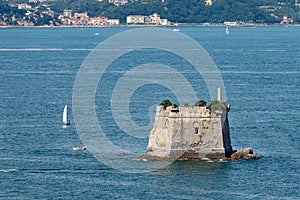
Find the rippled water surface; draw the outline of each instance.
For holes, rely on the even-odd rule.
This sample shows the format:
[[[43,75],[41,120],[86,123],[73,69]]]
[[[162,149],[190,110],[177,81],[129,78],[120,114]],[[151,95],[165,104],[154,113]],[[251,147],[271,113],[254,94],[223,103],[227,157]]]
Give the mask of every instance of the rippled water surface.
[[[226,92],[226,97],[232,108],[229,115],[232,146],[236,149],[250,146],[262,157],[258,160],[238,161],[215,163],[190,161],[173,163],[164,168],[145,173],[126,173],[102,164],[87,151],[72,151],[72,147],[83,145],[77,133],[75,125],[72,120],[72,93],[76,74],[85,58],[99,43],[113,35],[130,29],[125,28],[81,29],[74,28],[62,29],[0,29],[0,153],[0,199],[72,199],[77,198],[102,199],[300,199],[299,169],[300,163],[300,67],[300,27],[277,27],[231,28],[229,36],[225,34],[225,28],[181,27],[181,32],[191,37],[206,49],[215,62],[222,75]],[[135,138],[126,134],[119,129],[111,113],[110,96],[115,84],[129,66],[142,60],[160,59],[167,63],[172,63],[180,69],[182,74],[186,76],[200,98],[209,100],[208,92],[202,79],[189,67],[182,67],[184,63],[171,55],[150,50],[146,55],[141,52],[133,52],[120,58],[121,68],[117,61],[98,86],[95,101],[98,117],[101,121],[103,130],[114,144],[131,154],[119,157],[118,162],[130,159],[135,163],[157,166],[160,163],[139,161],[133,158],[146,151],[147,138]],[[153,116],[153,106],[157,104],[164,98],[169,98],[174,102],[178,102],[172,91],[163,86],[149,84],[140,88],[132,94],[130,107],[131,119],[138,125],[144,126],[150,123]],[[69,104],[71,125],[64,130],[61,125],[62,110],[65,103]]]

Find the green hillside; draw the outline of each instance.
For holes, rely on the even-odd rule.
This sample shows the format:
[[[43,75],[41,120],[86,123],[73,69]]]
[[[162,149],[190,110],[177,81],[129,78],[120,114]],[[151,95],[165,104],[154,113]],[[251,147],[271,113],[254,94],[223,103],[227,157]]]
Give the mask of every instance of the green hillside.
[[[172,22],[185,23],[201,23],[205,22],[218,23],[226,21],[238,21],[262,23],[277,23],[282,20],[283,16],[287,16],[293,18],[295,22],[300,22],[300,11],[299,7],[296,7],[294,1],[286,0],[282,2],[275,0],[253,0],[249,1],[243,0],[215,0],[210,7],[205,4],[205,0],[166,0],[163,2],[159,0],[138,0],[134,2],[128,2],[127,4],[120,6],[116,6],[106,1],[102,2],[98,2],[95,0],[58,0],[51,2],[52,9],[57,12],[61,12],[66,8],[71,9],[76,12],[80,12],[87,11],[90,16],[95,16],[102,15],[111,18],[118,18],[125,23],[126,16],[134,14],[145,15],[156,13],[160,14],[161,18],[166,18]]]
[[[0,21],[10,24],[16,23],[14,19],[26,20],[35,25],[40,25],[52,23],[59,24],[58,16],[62,14],[64,9],[70,9],[74,12],[87,12],[90,17],[103,16],[119,19],[121,23],[125,23],[127,15],[143,15],[147,16],[157,12],[161,18],[165,18],[172,22],[183,23],[222,23],[225,21],[239,21],[253,23],[280,23],[284,16],[294,19],[289,23],[300,23],[300,4],[296,4],[295,0],[253,0],[249,1],[243,0],[214,0],[211,5],[206,5],[205,0],[145,0],[129,1],[125,5],[116,6],[106,0],[101,1],[93,0],[51,0],[39,2],[33,2],[29,3],[28,0],[0,0]],[[26,3],[39,10],[31,11],[32,14],[26,16],[25,14],[29,10],[21,10],[11,4],[16,5],[20,3]],[[52,12],[43,12],[48,9]]]

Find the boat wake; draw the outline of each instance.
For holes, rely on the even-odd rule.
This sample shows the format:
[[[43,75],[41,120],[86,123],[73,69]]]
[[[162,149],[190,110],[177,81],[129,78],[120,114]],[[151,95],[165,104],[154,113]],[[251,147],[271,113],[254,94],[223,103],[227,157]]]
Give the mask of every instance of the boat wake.
[[[1,172],[6,173],[19,171],[16,169],[0,169],[0,174]]]

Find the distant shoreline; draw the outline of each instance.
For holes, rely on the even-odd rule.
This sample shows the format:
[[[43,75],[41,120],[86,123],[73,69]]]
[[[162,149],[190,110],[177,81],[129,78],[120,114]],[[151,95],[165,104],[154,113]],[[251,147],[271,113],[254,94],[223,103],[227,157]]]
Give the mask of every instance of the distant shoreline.
[[[145,27],[173,27],[176,25],[169,25],[165,26],[161,25],[131,25],[121,24],[123,25],[105,26],[89,26],[83,25],[85,26],[76,25],[68,26],[62,25],[64,26],[0,26],[0,29],[11,28],[126,28]],[[287,27],[296,27],[300,26],[300,24],[243,24],[239,25],[233,25],[229,27]],[[187,23],[181,23],[183,24],[178,24],[179,27],[224,27],[227,25],[223,24],[205,24]]]

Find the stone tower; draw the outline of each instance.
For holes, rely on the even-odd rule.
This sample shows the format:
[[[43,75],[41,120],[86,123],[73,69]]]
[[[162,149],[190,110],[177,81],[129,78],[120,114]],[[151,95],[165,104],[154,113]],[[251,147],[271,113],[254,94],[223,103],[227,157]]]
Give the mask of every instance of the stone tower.
[[[157,106],[155,120],[150,135],[147,150],[145,157],[149,159],[170,160],[185,159],[183,160],[202,159],[208,158],[211,159],[221,159],[228,157],[232,154],[232,150],[230,138],[229,125],[228,119],[229,105],[221,101],[221,91],[218,89],[218,100],[212,102],[212,103],[209,107],[205,106],[181,106],[177,107],[171,106],[165,108],[164,106]]]

